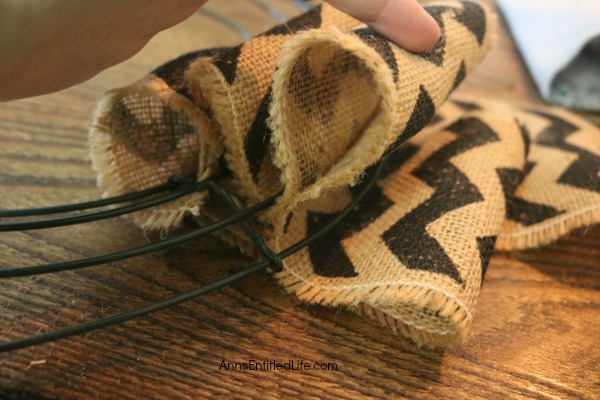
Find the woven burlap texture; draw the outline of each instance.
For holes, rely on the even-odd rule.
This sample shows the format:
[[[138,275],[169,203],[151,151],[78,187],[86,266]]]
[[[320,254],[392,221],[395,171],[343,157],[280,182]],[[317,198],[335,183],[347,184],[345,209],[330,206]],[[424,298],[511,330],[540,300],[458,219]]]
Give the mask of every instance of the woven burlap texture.
[[[444,103],[452,91],[485,55],[493,40],[495,17],[477,2],[448,1],[431,3],[426,8],[441,26],[445,38],[427,53],[415,54],[403,50],[346,15],[324,5],[235,48],[205,50],[185,55],[163,66],[135,84],[109,92],[99,106],[90,136],[91,152],[100,185],[111,196],[162,184],[171,176],[196,176],[199,181],[226,168],[234,176],[223,183],[241,206],[249,206],[282,191],[274,207],[252,220],[276,253],[311,234],[335,217],[358,193],[371,166],[388,154],[385,175],[352,214],[328,236],[284,260],[284,270],[275,276],[286,289],[305,301],[334,306],[343,306],[367,316],[426,347],[444,347],[467,336],[483,277],[495,244],[506,249],[539,246],[576,227],[599,221],[599,177],[581,171],[596,166],[600,146],[596,127],[565,113],[528,110],[471,99]],[[198,194],[134,215],[136,222],[145,229],[170,229],[178,225],[187,214],[203,225],[223,217],[227,211],[219,200],[206,194]],[[239,228],[233,227],[219,233],[223,239],[251,256],[252,248]],[[561,181],[565,168],[575,170]]]

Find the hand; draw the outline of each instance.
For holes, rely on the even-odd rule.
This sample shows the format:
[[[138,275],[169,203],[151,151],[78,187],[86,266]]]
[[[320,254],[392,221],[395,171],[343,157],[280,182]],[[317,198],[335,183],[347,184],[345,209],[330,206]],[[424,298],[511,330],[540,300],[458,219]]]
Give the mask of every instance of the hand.
[[[0,0],[0,78],[0,101],[43,94],[66,88],[91,78],[103,70],[128,59],[140,51],[155,34],[188,18],[208,0]]]
[[[440,38],[441,33],[439,27],[433,18],[414,0],[325,0],[336,8],[367,24],[373,29],[396,43],[401,47],[414,52],[423,52],[433,47]]]
[[[208,0],[0,0],[0,96],[1,101],[43,94],[66,88],[89,79],[103,70],[126,60],[136,54],[157,33],[186,19]],[[332,5],[362,21],[408,50],[423,51],[433,47],[440,35],[439,28],[433,19],[413,0],[327,0]]]

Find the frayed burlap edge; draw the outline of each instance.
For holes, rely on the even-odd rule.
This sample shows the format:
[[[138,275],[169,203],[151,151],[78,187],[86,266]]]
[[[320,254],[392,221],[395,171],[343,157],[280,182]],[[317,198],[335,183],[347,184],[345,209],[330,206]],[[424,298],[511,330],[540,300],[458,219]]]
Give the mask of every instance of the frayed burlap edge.
[[[272,140],[275,150],[274,163],[282,172],[281,180],[285,188],[283,193],[270,215],[283,218],[300,203],[312,198],[316,198],[329,189],[349,184],[354,185],[363,175],[365,169],[378,161],[387,148],[397,138],[399,114],[398,98],[394,81],[391,71],[377,51],[367,45],[356,36],[342,32],[334,27],[303,32],[284,45],[273,79],[273,99],[268,123],[273,132]],[[286,89],[297,59],[313,44],[322,45],[334,45],[349,52],[364,64],[370,72],[375,84],[374,90],[381,96],[378,111],[350,149],[343,154],[330,168],[311,185],[302,189],[298,176],[291,175],[299,169],[289,166],[296,161],[286,142],[286,135],[294,134],[293,127],[286,126],[288,102]],[[284,221],[280,220],[273,226],[282,226]]]
[[[454,296],[431,285],[415,282],[374,283],[368,286],[350,288],[346,286],[332,287],[323,287],[304,280],[287,267],[281,272],[275,275],[282,287],[287,291],[294,293],[300,300],[331,307],[344,306],[351,310],[367,316],[390,329],[393,333],[403,335],[415,342],[418,346],[431,349],[438,348],[444,348],[457,341],[464,340],[469,334],[472,318],[467,306]],[[447,327],[443,329],[432,329],[422,326],[418,322],[393,310],[400,310],[402,305],[416,306],[420,313],[430,312],[440,316],[439,320],[447,322]],[[368,303],[360,299],[368,298]],[[377,302],[384,298],[386,302]]]
[[[166,83],[160,79],[150,76],[124,88],[114,89],[106,93],[97,106],[90,128],[89,139],[89,151],[93,168],[97,173],[97,185],[104,189],[103,198],[126,194],[130,191],[125,188],[120,176],[118,166],[112,150],[112,140],[109,127],[112,108],[117,100],[131,93],[138,95],[142,93],[159,98],[161,102],[173,109],[184,111],[190,122],[198,131],[212,131],[211,124],[203,112],[182,96],[168,87]],[[132,214],[133,221],[144,230],[170,230],[179,226],[186,214],[197,215],[206,197],[206,192],[190,195],[172,202],[166,207],[159,206],[149,210],[140,211]],[[215,154],[222,152],[217,142],[213,137],[212,144],[209,140],[201,142],[204,147],[200,150],[198,168],[198,179],[203,179],[214,173],[212,166],[216,160]],[[202,138],[210,135],[197,135]]]
[[[600,204],[558,216],[547,222],[528,228],[524,228],[514,232],[504,232],[499,235],[496,245],[496,249],[501,250],[519,250],[538,247],[552,243],[561,237],[579,228],[595,224],[600,223]]]
[[[217,130],[221,133],[223,143],[226,150],[224,156],[229,168],[236,174],[238,178],[227,182],[233,185],[231,192],[249,200],[251,204],[260,201],[261,197],[255,185],[245,185],[241,183],[253,181],[249,168],[244,164],[245,156],[239,153],[239,149],[243,149],[243,144],[237,135],[239,123],[239,117],[235,107],[235,102],[232,96],[230,86],[226,84],[225,78],[215,65],[210,62],[212,58],[208,57],[194,61],[188,68],[185,74],[185,79],[188,83],[188,89],[195,99],[211,99],[210,107],[213,114],[213,119],[218,126]],[[232,134],[223,134],[228,132]]]

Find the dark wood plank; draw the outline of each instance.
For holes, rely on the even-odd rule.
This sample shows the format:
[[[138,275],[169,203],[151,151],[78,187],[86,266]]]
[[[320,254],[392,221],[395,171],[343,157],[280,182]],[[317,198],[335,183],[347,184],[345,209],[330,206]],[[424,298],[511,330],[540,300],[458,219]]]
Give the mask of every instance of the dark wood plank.
[[[577,231],[542,249],[494,255],[477,309],[472,338],[444,353],[421,351],[410,343],[346,311],[306,305],[283,293],[267,273],[205,297],[125,324],[65,340],[0,355],[0,399],[193,399],[223,396],[235,398],[480,398],[485,399],[600,398],[600,348],[597,343],[600,327],[600,225]],[[0,194],[3,208],[39,206],[90,199],[99,195],[87,153],[87,125],[96,101],[103,91],[135,80],[160,63],[194,48],[238,43],[240,39],[199,14],[177,28],[162,33],[138,56],[75,88],[47,96],[0,104]],[[249,262],[233,255],[202,252],[203,243],[198,242],[130,260],[76,271],[0,282],[0,340],[56,329],[153,302],[216,279]],[[146,243],[141,232],[125,220],[112,220],[74,228],[0,235],[0,261],[3,266],[33,264],[93,255]],[[498,47],[460,90],[468,94],[495,92],[498,98],[521,102],[539,101],[507,35],[503,30]],[[268,360],[337,363],[337,371],[220,371],[221,361],[242,363]],[[249,13],[244,14],[246,27],[262,27],[269,22],[263,14],[252,21]],[[240,0],[218,5],[243,10]],[[290,16],[295,10],[287,4],[283,9]],[[284,1],[270,0],[276,6]]]

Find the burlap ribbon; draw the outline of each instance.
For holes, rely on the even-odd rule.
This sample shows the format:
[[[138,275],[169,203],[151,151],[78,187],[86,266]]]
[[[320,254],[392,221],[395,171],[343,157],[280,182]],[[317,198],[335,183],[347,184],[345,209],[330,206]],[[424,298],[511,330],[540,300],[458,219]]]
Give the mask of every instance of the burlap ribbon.
[[[275,276],[286,289],[309,302],[345,307],[363,314],[426,347],[444,347],[467,335],[487,264],[495,246],[507,249],[540,246],[577,227],[600,221],[600,134],[596,127],[582,119],[558,110],[521,110],[506,104],[453,99],[441,107],[451,92],[478,63],[491,45],[496,18],[486,9],[474,2],[446,1],[426,6],[444,31],[444,40],[427,53],[414,54],[403,50],[355,20],[324,5],[239,46],[201,51],[181,56],[130,86],[110,91],[100,103],[90,136],[91,153],[101,187],[111,196],[162,184],[171,176],[196,176],[200,181],[226,168],[234,175],[224,183],[243,207],[282,191],[274,207],[252,220],[276,253],[310,234],[335,217],[356,195],[370,168],[386,153],[390,159],[384,176],[357,209],[331,234],[284,260],[284,270]],[[224,217],[226,211],[218,199],[202,192],[133,216],[144,229],[172,229],[188,215],[202,224]],[[236,227],[218,234],[247,255],[253,251]]]

